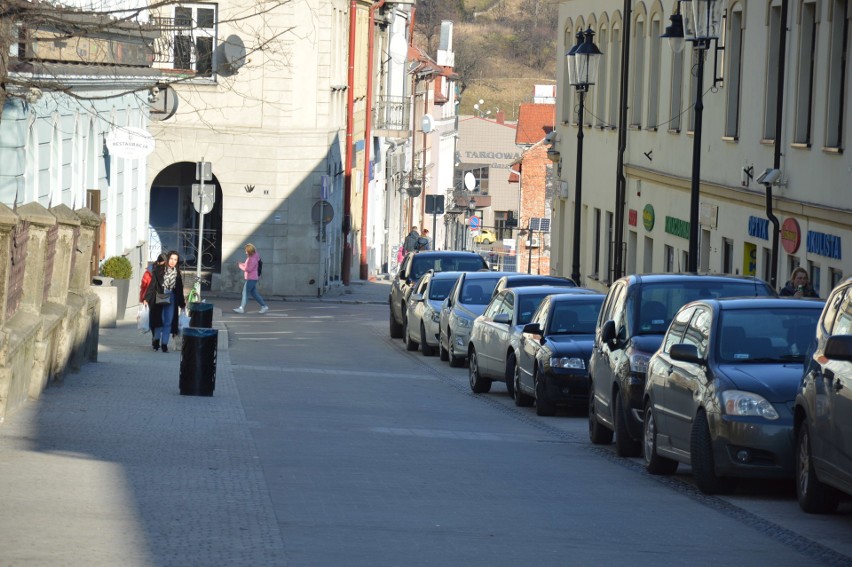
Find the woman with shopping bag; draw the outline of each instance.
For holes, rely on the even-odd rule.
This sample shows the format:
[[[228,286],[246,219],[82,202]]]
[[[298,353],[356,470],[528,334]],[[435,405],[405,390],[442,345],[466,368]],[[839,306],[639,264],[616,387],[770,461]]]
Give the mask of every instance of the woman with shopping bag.
[[[152,272],[152,278],[145,295],[144,303],[149,309],[150,327],[154,333],[152,348],[156,351],[162,349],[163,353],[168,353],[168,343],[171,336],[176,336],[179,331],[179,318],[180,310],[186,308],[183,283],[179,268],[179,254],[175,251],[169,251],[164,264],[155,266]]]
[[[152,280],[154,267],[163,265],[165,261],[165,254],[160,253],[155,262],[149,264],[141,279],[139,298],[140,305],[137,317],[137,328],[143,333],[150,331],[153,339],[154,337],[154,331],[149,324],[149,309],[145,301],[145,295]]]

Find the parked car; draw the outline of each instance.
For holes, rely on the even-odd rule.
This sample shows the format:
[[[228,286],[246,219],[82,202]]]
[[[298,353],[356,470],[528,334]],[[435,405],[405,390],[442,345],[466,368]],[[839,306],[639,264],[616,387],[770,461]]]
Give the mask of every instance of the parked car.
[[[441,361],[448,361],[451,367],[461,367],[467,358],[467,346],[471,327],[475,318],[482,314],[491,297],[491,291],[504,272],[467,272],[460,275],[449,295],[444,302],[441,309],[439,332],[439,353]]]
[[[829,513],[836,510],[841,492],[852,495],[852,277],[840,284],[830,293],[816,328],[813,348],[806,360],[802,382],[795,402],[796,482],[797,496],[801,508],[808,513]]]
[[[402,339],[406,309],[406,302],[412,286],[423,274],[430,270],[437,272],[450,271],[473,271],[489,269],[487,262],[480,256],[473,252],[447,251],[423,251],[419,252],[410,252],[403,261],[397,274],[392,281],[389,296],[389,317],[390,337]]]
[[[499,280],[492,293],[492,298],[505,289],[524,286],[542,285],[572,287],[576,287],[576,283],[569,278],[557,276],[513,273],[504,276]]]
[[[554,415],[558,405],[588,410],[588,363],[594,339],[595,326],[604,298],[604,293],[582,294],[562,293],[548,296],[544,299],[528,324],[523,327],[518,356],[513,375],[513,393],[516,406],[528,406],[534,401],[537,415],[544,416]]]
[[[792,408],[801,379],[803,363],[823,307],[823,301],[777,298],[740,298],[696,301],[681,308],[675,316],[659,349],[649,360],[645,389],[643,450],[646,469],[653,474],[673,474],[680,463],[691,464],[695,483],[702,492],[710,494],[732,491],[738,478],[792,478],[794,473],[793,413]]]
[[[590,363],[589,432],[591,441],[596,444],[609,444],[615,434],[617,455],[640,457],[643,423],[643,399],[647,365],[652,354],[657,350],[674,315],[683,305],[698,299],[741,296],[776,296],[775,291],[765,282],[754,277],[680,273],[676,274],[651,274],[627,276],[616,281],[610,287],[598,320]]]
[[[429,271],[420,278],[413,288],[408,298],[403,337],[408,351],[416,350],[419,346],[424,356],[430,356],[434,354],[438,344],[438,336],[441,308],[443,302],[446,298],[462,272],[435,272]]]
[[[481,229],[479,234],[473,237],[473,242],[480,244],[491,244],[495,243],[497,239],[497,235],[493,231],[489,229]]]
[[[505,290],[492,299],[481,316],[475,319],[472,327],[468,344],[469,379],[471,390],[475,393],[484,393],[490,391],[493,380],[504,383],[510,396],[514,396],[514,374],[523,327],[529,322],[543,300],[549,295],[559,293],[596,294],[585,288],[570,288],[555,286],[528,286]]]

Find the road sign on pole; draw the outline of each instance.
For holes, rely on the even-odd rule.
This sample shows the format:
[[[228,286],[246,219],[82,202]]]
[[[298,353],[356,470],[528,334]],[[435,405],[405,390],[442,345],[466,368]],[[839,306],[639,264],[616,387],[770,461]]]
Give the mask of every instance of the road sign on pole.
[[[478,216],[470,216],[469,219],[468,223],[471,231],[478,230],[480,226],[480,222],[481,222]]]

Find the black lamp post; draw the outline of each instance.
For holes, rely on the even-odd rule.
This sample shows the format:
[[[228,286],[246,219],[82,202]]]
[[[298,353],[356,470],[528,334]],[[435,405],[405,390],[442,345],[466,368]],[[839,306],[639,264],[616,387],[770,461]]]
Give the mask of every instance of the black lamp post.
[[[676,53],[683,49],[684,39],[693,43],[693,49],[697,52],[696,83],[696,98],[694,106],[695,118],[691,183],[688,264],[688,272],[698,272],[699,206],[700,167],[703,109],[704,59],[712,41],[718,41],[720,25],[721,2],[714,0],[679,0],[677,13],[670,17],[671,22],[663,36],[669,39],[672,48]],[[714,85],[716,80],[714,71]]]
[[[572,260],[572,273],[571,278],[580,286],[580,232],[582,197],[582,173],[584,110],[585,95],[589,89],[596,81],[599,59],[602,53],[593,42],[594,32],[589,28],[584,32],[577,32],[577,44],[566,54],[568,77],[569,84],[573,85],[579,96],[577,146],[577,156],[575,186],[575,194]]]

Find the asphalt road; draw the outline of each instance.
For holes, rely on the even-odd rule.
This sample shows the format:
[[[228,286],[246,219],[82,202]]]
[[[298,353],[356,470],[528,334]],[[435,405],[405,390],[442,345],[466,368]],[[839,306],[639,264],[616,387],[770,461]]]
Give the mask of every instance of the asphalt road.
[[[466,369],[453,369],[439,359],[405,351],[401,341],[388,338],[387,305],[312,303],[285,303],[264,316],[224,313],[233,372],[290,566],[587,565],[681,565],[852,565],[852,504],[844,503],[836,516],[809,516],[799,510],[791,483],[746,482],[731,497],[705,497],[693,487],[686,467],[673,477],[661,478],[646,474],[639,459],[619,459],[612,448],[590,445],[584,416],[537,417],[533,409],[515,407],[502,386],[496,384],[488,395],[470,393]]]

